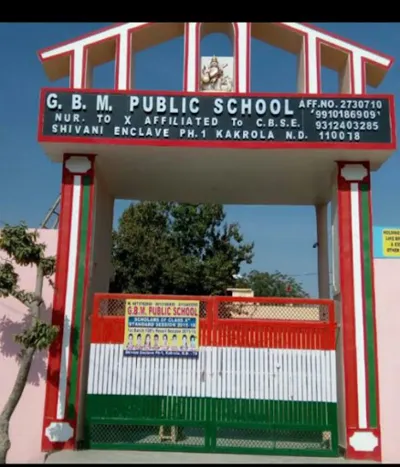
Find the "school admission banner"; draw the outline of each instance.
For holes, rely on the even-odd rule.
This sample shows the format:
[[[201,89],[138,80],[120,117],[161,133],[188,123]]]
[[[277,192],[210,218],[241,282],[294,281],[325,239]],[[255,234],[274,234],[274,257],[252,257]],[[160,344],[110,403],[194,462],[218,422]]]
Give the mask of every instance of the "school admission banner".
[[[124,357],[148,357],[152,356],[163,357],[174,357],[197,358],[199,353],[199,313],[200,301],[179,300],[175,301],[166,300],[128,299],[125,306],[125,322]]]

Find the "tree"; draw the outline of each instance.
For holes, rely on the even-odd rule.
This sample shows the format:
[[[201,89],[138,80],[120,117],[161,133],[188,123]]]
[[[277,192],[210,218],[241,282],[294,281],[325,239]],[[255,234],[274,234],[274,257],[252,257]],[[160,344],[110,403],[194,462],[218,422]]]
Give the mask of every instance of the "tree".
[[[222,205],[214,204],[189,204],[150,202],[141,202],[129,206],[123,213],[119,221],[118,229],[113,232],[113,261],[115,277],[110,286],[111,292],[164,294],[211,295],[225,295],[227,287],[232,287],[235,282],[234,275],[238,274],[243,263],[251,264],[254,244],[245,242],[237,224],[225,222],[226,215]]]
[[[55,269],[55,257],[45,257],[45,244],[38,243],[38,231],[29,231],[26,224],[22,223],[16,226],[6,224],[0,232],[0,251],[6,254],[0,258],[0,297],[12,296],[25,305],[30,316],[29,325],[20,333],[14,336],[15,341],[21,346],[19,367],[12,391],[0,414],[0,464],[5,464],[7,455],[11,445],[9,434],[9,426],[11,418],[23,393],[35,353],[48,348],[54,340],[58,332],[58,328],[48,324],[41,320],[40,311],[43,300],[42,296],[44,277],[51,279]],[[35,266],[37,271],[35,288],[34,292],[23,291],[19,286],[19,277],[14,268],[14,264],[21,266]]]
[[[295,297],[304,298],[309,296],[307,292],[303,289],[302,284],[298,282],[292,277],[281,273],[277,271],[271,274],[267,272],[260,272],[256,270],[252,270],[251,272],[238,278],[235,286],[238,287],[251,288],[254,292],[255,296],[278,297]]]

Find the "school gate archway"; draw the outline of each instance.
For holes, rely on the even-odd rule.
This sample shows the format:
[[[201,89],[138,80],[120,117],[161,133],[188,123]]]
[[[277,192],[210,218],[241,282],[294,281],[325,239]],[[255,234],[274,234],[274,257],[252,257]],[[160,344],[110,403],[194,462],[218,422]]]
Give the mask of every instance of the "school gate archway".
[[[390,58],[307,25],[296,23],[237,23],[219,25],[231,33],[234,44],[234,57],[199,57],[199,37],[218,28],[219,24],[181,23],[125,23],[43,50],[38,54],[51,81],[70,75],[70,89],[42,89],[38,139],[51,160],[63,163],[62,194],[53,321],[61,330],[57,341],[50,350],[43,432],[43,450],[74,448],[84,437],[85,403],[92,326],[90,319],[94,292],[107,292],[110,273],[110,257],[103,252],[110,250],[114,198],[246,204],[299,204],[316,206],[318,240],[319,298],[329,298],[327,227],[327,203],[332,201],[332,262],[335,305],[341,329],[337,340],[339,440],[349,458],[380,460],[381,452],[377,373],[374,286],[371,256],[371,199],[370,172],[379,168],[395,150],[396,142],[393,100],[392,96],[366,95],[366,85],[377,87],[393,62]],[[132,81],[133,51],[141,50],[182,34],[185,40],[183,93],[135,91]],[[250,85],[250,39],[251,35],[298,55],[298,95],[251,94]],[[116,63],[115,90],[91,90],[92,68],[113,59]],[[333,68],[340,73],[340,95],[321,95],[321,65]],[[242,191],[232,190],[240,182]],[[267,318],[272,327],[275,318]]]

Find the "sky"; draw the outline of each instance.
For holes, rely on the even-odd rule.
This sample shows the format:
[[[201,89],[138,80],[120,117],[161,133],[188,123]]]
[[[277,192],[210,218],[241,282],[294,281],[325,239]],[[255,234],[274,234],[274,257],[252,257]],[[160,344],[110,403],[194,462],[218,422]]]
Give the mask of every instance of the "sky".
[[[38,102],[39,91],[43,87],[53,86],[66,87],[69,82],[65,79],[50,84],[37,57],[38,50],[106,26],[111,23],[0,23],[0,42],[2,46],[2,68],[0,74],[0,222],[15,223],[23,220],[31,227],[38,227],[59,193],[61,180],[61,165],[50,162],[37,142]],[[228,222],[239,222],[246,240],[255,242],[255,256],[252,264],[244,266],[242,273],[254,269],[272,272],[276,270],[295,276],[312,296],[317,296],[317,251],[312,247],[316,240],[315,212],[313,207],[243,206],[226,206]],[[389,55],[395,59],[395,63],[378,90],[368,89],[369,93],[395,94],[398,109],[398,88],[400,81],[400,23],[314,23],[319,27]],[[182,91],[183,39],[179,38],[139,53],[136,58],[135,81],[137,89]],[[296,57],[252,39],[251,92],[296,92]],[[398,179],[400,172],[400,161],[396,152],[389,161],[372,176],[373,202],[373,221],[375,225],[400,225],[400,194]],[[220,34],[212,34],[203,39],[201,46],[202,55],[232,56],[232,47],[227,37]],[[113,62],[95,70],[93,87],[113,88]],[[338,92],[337,74],[325,69],[322,74],[323,92]],[[116,201],[114,219],[116,223],[128,201]]]

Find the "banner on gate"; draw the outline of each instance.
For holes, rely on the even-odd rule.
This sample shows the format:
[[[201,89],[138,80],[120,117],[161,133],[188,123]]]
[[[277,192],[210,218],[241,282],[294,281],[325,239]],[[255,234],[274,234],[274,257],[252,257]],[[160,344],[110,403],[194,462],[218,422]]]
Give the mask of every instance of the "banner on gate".
[[[179,300],[127,299],[125,307],[125,321],[124,356],[141,357],[155,356],[160,357],[179,357],[194,358],[198,357],[199,347],[199,319],[200,301]]]

